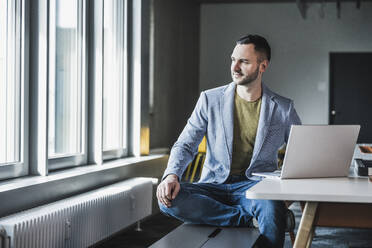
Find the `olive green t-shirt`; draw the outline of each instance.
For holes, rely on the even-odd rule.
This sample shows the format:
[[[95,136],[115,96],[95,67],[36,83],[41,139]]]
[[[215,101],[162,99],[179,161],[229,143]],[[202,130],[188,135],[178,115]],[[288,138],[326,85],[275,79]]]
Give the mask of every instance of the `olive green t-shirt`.
[[[236,91],[234,102],[235,100],[234,121],[233,142],[233,146],[232,161],[231,166],[230,175],[244,175],[245,171],[248,167],[250,163],[252,157],[253,151],[257,130],[260,113],[261,105],[261,97],[253,102],[249,102],[241,98]]]

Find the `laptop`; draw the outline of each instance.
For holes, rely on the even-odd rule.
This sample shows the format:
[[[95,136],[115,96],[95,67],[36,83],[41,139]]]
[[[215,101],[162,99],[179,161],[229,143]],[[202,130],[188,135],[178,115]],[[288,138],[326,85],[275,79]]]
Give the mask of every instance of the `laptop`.
[[[260,172],[252,173],[252,175],[271,178],[285,179],[306,178],[337,177],[346,177],[349,173],[349,168],[351,164],[360,128],[360,125],[292,125],[289,137],[282,169],[281,171],[267,172]]]

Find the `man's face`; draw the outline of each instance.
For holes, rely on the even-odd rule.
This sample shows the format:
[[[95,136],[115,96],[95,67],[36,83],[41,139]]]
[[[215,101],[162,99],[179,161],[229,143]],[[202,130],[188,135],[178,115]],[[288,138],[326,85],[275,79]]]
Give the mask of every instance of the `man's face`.
[[[261,74],[262,70],[260,70],[260,65],[258,62],[258,55],[254,49],[254,44],[241,44],[243,45],[237,44],[235,47],[231,56],[231,73],[233,81],[238,85],[247,85],[251,83],[257,79]]]

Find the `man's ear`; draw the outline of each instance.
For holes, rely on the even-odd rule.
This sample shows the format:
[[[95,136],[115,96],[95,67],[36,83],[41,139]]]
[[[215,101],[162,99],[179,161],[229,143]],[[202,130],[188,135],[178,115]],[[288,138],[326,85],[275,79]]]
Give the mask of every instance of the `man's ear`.
[[[267,59],[265,59],[265,60],[261,62],[260,66],[260,70],[262,73],[265,72],[268,67],[269,64]]]

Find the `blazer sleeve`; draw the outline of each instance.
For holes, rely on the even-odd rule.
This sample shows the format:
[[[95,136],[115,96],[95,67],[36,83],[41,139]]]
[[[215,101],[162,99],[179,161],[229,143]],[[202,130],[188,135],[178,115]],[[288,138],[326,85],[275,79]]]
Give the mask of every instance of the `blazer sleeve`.
[[[186,168],[188,164],[192,161],[198,150],[198,146],[206,133],[208,120],[207,115],[207,104],[208,106],[207,98],[204,92],[202,92],[193,111],[177,141],[172,147],[167,167],[163,175],[162,180],[169,174],[176,174],[180,180],[182,175]]]
[[[287,124],[285,134],[285,143],[288,143],[289,133],[290,135],[290,130],[292,125],[300,125],[302,124],[300,119],[294,107],[293,101],[291,101],[289,107],[287,120]]]

